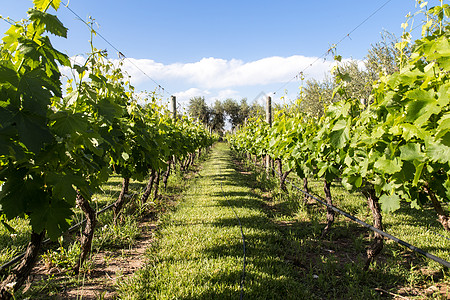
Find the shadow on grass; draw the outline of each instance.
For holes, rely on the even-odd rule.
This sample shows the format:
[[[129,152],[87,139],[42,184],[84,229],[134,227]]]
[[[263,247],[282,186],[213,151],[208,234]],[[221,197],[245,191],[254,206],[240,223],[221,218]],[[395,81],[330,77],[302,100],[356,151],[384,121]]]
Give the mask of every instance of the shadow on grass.
[[[227,191],[212,194],[212,196],[227,198],[229,201],[221,201],[218,205],[252,209],[260,213],[256,216],[247,217],[239,216],[245,234],[247,263],[252,269],[246,273],[245,294],[246,299],[334,299],[377,299],[380,295],[373,290],[378,286],[373,279],[382,277],[386,287],[406,280],[402,277],[383,269],[376,269],[367,274],[361,270],[364,264],[365,251],[368,241],[355,241],[355,237],[367,235],[367,230],[354,224],[335,224],[328,240],[319,240],[320,233],[324,225],[317,222],[299,222],[277,225],[270,218],[273,214],[268,207],[267,202],[255,193]],[[256,176],[236,171],[223,175],[210,176],[215,180],[221,181],[223,185],[242,186],[252,187],[257,186]],[[235,243],[210,247],[203,250],[210,257],[221,257],[226,256],[238,258],[243,256],[243,244],[237,240]],[[226,289],[222,291],[208,290],[199,295],[180,299],[236,299],[238,293],[237,289]],[[272,210],[284,212],[291,217],[299,206],[299,202],[289,199],[272,205]],[[209,278],[210,282],[227,282],[231,284],[238,282],[243,273],[218,273]],[[225,227],[238,227],[236,218],[221,218],[212,223],[214,226]]]
[[[355,224],[343,222],[334,225],[327,239],[321,241],[320,236],[325,220],[314,215],[314,210],[307,207],[308,221],[274,218],[278,212],[291,218],[299,202],[291,199],[274,201],[250,190],[260,185],[257,180],[258,176],[234,167],[230,160],[229,151],[221,149],[221,154],[212,157],[220,167],[226,169],[222,174],[202,175],[203,179],[226,186],[223,193],[216,190],[204,197],[220,198],[216,205],[197,205],[203,207],[231,206],[236,209],[242,225],[246,243],[246,269],[244,287],[244,299],[384,299],[393,297],[379,294],[375,289],[394,290],[398,286],[407,285],[410,274],[392,263],[380,263],[372,267],[368,273],[363,271],[365,249],[370,242],[368,238],[368,231]],[[175,255],[159,257],[150,263],[156,267],[146,269],[136,285],[141,292],[141,298],[156,299],[167,280],[174,280],[170,278],[161,279],[157,265],[166,263],[179,265],[177,260],[187,261],[186,266],[195,266],[194,261],[207,264],[210,258],[219,258],[243,263],[243,244],[238,235],[234,236],[225,243],[209,243],[190,256],[179,258],[178,251]],[[182,287],[187,289],[182,296],[166,291],[170,298],[183,299],[238,299],[240,294],[239,286],[243,274],[235,267],[231,270],[219,268],[207,274],[188,270],[193,276]],[[207,223],[195,220],[171,222],[170,226],[180,226],[182,229],[174,232],[183,232],[184,226],[204,225],[239,229],[238,220],[228,215]],[[232,186],[249,187],[250,192],[229,191]],[[188,286],[200,286],[202,291],[195,291]],[[153,279],[158,280],[161,284],[152,283]],[[184,271],[177,269],[174,273]],[[129,286],[134,286],[132,281]]]

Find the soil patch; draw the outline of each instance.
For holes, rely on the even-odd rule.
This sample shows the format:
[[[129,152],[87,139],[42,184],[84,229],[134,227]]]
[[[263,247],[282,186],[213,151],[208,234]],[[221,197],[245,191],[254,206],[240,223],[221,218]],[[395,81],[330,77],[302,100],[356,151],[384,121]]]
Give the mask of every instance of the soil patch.
[[[117,281],[131,275],[145,264],[145,252],[151,245],[153,241],[153,233],[157,227],[154,220],[149,219],[145,219],[139,225],[141,233],[132,248],[98,252],[91,257],[88,263],[91,263],[89,270],[80,275],[80,280],[84,281],[82,285],[68,284],[69,276],[64,270],[59,270],[55,268],[51,269],[46,268],[43,261],[40,261],[33,270],[25,290],[29,288],[33,281],[49,282],[53,285],[64,285],[64,287],[59,287],[60,291],[55,299],[115,299],[117,295],[115,289]]]

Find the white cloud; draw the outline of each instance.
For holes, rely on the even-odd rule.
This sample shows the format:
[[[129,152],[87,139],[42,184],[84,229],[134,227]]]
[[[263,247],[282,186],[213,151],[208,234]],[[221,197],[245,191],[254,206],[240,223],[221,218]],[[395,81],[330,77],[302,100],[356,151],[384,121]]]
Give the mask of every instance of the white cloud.
[[[194,97],[208,97],[211,93],[207,90],[203,90],[196,88],[191,88],[187,90],[175,93],[173,94],[176,96],[178,104],[179,103],[187,103],[189,100],[190,99]]]
[[[215,100],[224,100],[228,98],[238,99],[241,98],[240,94],[238,91],[230,89],[225,89],[213,91],[205,90],[197,88],[190,88],[190,89],[183,91],[175,93],[174,94],[176,97],[179,104],[183,106],[187,106],[191,98],[196,97],[204,97],[206,102],[209,104],[213,104]]]
[[[319,60],[315,57],[308,57],[297,55],[287,57],[273,56],[250,62],[234,59],[228,60],[217,58],[204,58],[197,62],[191,63],[177,63],[165,65],[148,59],[136,59],[130,58],[124,61],[123,67],[132,78],[132,80],[135,84],[150,80],[142,71],[155,80],[182,80],[203,89],[224,89],[233,87],[262,85],[285,82],[291,79],[302,70],[306,69],[305,74],[307,78],[313,77],[318,79],[323,78],[330,68],[333,62],[329,61]]]
[[[180,91],[174,94],[177,98],[180,105],[186,105],[191,97],[203,96],[210,105],[217,99],[222,100],[228,98],[239,99],[246,96],[250,102],[255,101],[264,102],[266,92],[279,88],[284,89],[284,83],[291,82],[300,71],[304,71],[304,79],[312,78],[320,80],[324,78],[335,62],[316,58],[297,55],[286,57],[274,56],[248,62],[236,59],[227,60],[213,57],[204,58],[196,62],[184,63],[163,64],[150,59],[139,59],[129,58],[124,60],[121,68],[131,77],[131,83],[137,87],[149,86],[156,87],[152,79],[172,91]],[[79,56],[70,58],[81,66],[85,63],[86,58]],[[69,68],[63,67],[62,72],[72,78]],[[249,90],[262,92],[256,97],[250,94]],[[119,59],[112,59],[113,65],[119,65]],[[295,98],[296,90],[287,97]],[[281,90],[277,90],[277,95],[283,96]],[[362,68],[362,61],[358,61],[358,65]],[[344,58],[344,62],[349,60]]]
[[[214,98],[215,99],[220,100],[224,100],[230,98],[236,99],[241,98],[239,92],[235,90],[230,89],[226,89],[224,90],[219,90],[217,94]]]

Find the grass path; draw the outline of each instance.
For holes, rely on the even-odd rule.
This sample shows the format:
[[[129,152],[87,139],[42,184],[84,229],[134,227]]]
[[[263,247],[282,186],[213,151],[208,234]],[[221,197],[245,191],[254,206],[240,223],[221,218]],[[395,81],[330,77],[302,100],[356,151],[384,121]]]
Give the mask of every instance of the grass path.
[[[204,163],[203,168],[186,193],[184,199],[173,213],[166,216],[163,220],[154,245],[149,251],[149,261],[147,266],[138,272],[134,278],[122,283],[120,287],[121,297],[131,299],[239,299],[243,260],[243,249],[239,224],[230,205],[234,208],[241,221],[246,241],[247,263],[244,287],[244,299],[308,299],[312,298],[301,285],[299,270],[283,259],[284,237],[266,214],[262,200],[249,188],[244,176],[233,168],[228,146],[219,143],[213,150],[209,159]]]

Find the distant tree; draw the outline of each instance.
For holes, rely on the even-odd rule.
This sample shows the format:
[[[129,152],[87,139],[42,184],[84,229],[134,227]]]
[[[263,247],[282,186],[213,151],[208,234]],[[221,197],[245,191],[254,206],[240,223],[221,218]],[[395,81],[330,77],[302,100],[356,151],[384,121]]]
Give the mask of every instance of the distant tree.
[[[345,88],[346,97],[350,97],[361,100],[360,101],[368,104],[372,90],[374,82],[379,79],[380,75],[389,75],[399,70],[399,59],[400,51],[395,47],[396,39],[394,35],[384,32],[381,41],[375,44],[372,44],[363,63],[353,60],[339,64],[339,73],[346,74],[348,79],[345,83]],[[331,78],[327,77],[322,81],[311,79],[308,80],[299,95],[298,109],[306,113],[312,117],[321,117],[326,106],[340,99],[339,95],[332,97],[334,90],[336,86],[333,74]]]
[[[298,105],[300,110],[315,118],[319,118],[323,115],[325,107],[334,101],[332,97],[334,86],[334,81],[327,77],[323,81],[319,81],[315,79],[311,79],[307,80],[305,86],[303,87],[299,97],[300,100]]]
[[[241,99],[240,103],[233,99],[229,98],[224,101],[223,106],[225,113],[229,117],[232,128],[233,129],[244,123],[251,115],[254,108],[248,105],[246,98]]]
[[[203,124],[208,125],[210,125],[211,114],[212,114],[211,108],[209,108],[205,101],[205,97],[194,97],[189,100],[188,114],[189,113],[190,118],[196,119]]]
[[[386,31],[381,34],[381,41],[377,42],[376,44],[372,44],[370,48],[366,57],[366,61],[365,65],[368,71],[372,74],[374,74],[378,77],[380,74],[385,75],[390,75],[399,70],[399,63],[400,51],[395,46],[398,40],[395,35]],[[409,51],[406,51],[407,56]]]
[[[220,100],[216,100],[211,110],[211,127],[213,131],[219,132],[223,132],[225,124],[224,108]]]
[[[367,103],[372,92],[373,84],[378,78],[377,74],[370,71],[363,65],[357,63],[359,62],[355,60],[351,60],[340,65],[340,72],[343,74],[347,74],[349,78],[349,82],[346,82],[345,87],[346,97],[355,99],[359,99],[363,103]],[[336,101],[341,98],[336,94]]]
[[[223,106],[225,112],[228,117],[229,117],[232,128],[232,129],[236,128],[236,126],[240,124],[240,106],[237,102],[236,100],[229,98],[224,101]]]
[[[251,105],[249,111],[249,117],[259,117],[264,118],[266,113],[265,112],[265,107],[261,105],[256,101],[254,101]]]
[[[394,35],[384,31],[381,36],[381,41],[375,44],[372,44],[364,61],[364,65],[353,60],[345,63],[340,66],[341,73],[348,75],[350,79],[347,83],[345,88],[347,96],[360,100],[365,103],[368,103],[373,87],[374,82],[378,80],[381,76],[393,74],[399,70],[399,63],[400,51],[395,46],[397,40]]]
[[[248,105],[247,100],[248,99],[245,98],[241,99],[240,108],[240,113],[239,124],[243,124],[249,117],[250,115],[251,107]]]

